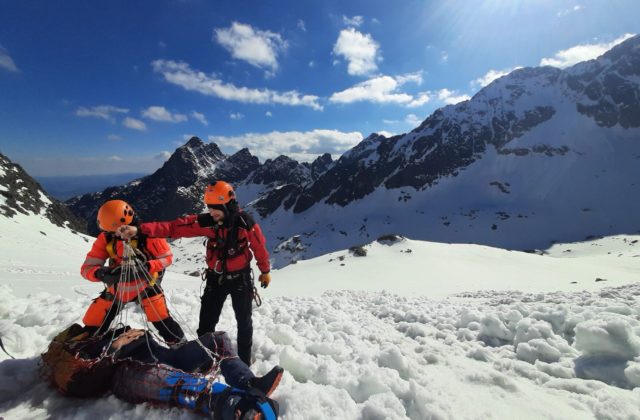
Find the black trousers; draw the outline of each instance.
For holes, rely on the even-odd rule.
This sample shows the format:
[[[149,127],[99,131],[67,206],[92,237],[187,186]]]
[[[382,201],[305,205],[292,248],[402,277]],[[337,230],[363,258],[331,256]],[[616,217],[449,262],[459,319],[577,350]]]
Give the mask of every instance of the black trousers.
[[[249,366],[251,365],[251,353],[253,329],[252,316],[253,286],[249,270],[231,274],[232,278],[226,276],[221,279],[219,274],[211,271],[207,273],[207,283],[201,301],[199,324],[197,335],[201,336],[209,332],[214,332],[227,296],[231,294],[232,305],[237,323],[237,345],[239,358]]]

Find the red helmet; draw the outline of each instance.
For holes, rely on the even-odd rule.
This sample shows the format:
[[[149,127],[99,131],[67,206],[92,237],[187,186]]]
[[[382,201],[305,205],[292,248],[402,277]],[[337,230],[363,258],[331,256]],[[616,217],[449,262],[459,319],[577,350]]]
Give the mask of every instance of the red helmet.
[[[204,195],[204,200],[205,204],[210,205],[224,205],[235,199],[235,193],[232,186],[228,183],[224,181],[214,181],[206,187]]]
[[[127,225],[132,223],[135,214],[132,207],[129,204],[122,200],[109,200],[101,206],[97,214],[97,222],[99,227],[104,231],[112,232],[122,225]]]

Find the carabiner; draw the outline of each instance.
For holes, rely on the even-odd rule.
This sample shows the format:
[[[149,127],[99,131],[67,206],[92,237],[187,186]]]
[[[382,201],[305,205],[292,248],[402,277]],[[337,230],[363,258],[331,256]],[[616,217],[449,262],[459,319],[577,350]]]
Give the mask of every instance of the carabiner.
[[[218,259],[214,265],[213,271],[217,274],[222,274],[222,270],[220,269],[219,271],[218,266],[222,262],[219,260]]]

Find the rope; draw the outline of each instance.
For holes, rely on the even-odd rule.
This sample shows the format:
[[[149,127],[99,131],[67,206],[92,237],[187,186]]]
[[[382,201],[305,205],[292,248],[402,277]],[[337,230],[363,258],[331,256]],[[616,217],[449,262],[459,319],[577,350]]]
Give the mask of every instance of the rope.
[[[145,286],[137,296],[139,305],[142,307],[143,294],[147,300],[150,298],[146,287],[152,279],[150,274],[145,266],[146,258],[144,262],[134,257],[128,260],[128,265],[127,272],[132,272],[133,277],[129,277],[129,279],[134,278],[137,284],[141,286]],[[214,375],[216,378],[219,374],[219,363],[226,358],[221,355],[216,353],[204,345],[198,337],[196,341],[201,349],[208,355],[212,362],[212,366],[218,365]],[[165,300],[168,309],[180,323],[192,336],[198,336],[190,329],[189,325],[175,308],[170,308],[165,295]],[[125,241],[123,255],[129,255],[133,253],[133,248]],[[171,335],[178,340],[182,338],[174,334],[167,326],[161,318],[159,321]],[[149,305],[159,319],[159,314],[153,305]],[[146,328],[150,331],[145,315],[143,315]],[[163,338],[161,341],[166,342]]]
[[[4,346],[4,345],[0,336],[0,347],[10,358],[15,359],[15,357],[8,353]]]

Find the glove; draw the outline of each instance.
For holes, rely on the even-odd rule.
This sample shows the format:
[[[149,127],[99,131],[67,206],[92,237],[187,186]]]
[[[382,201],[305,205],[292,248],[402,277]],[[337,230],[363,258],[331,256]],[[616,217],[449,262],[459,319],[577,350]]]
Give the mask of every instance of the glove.
[[[112,286],[119,281],[120,275],[120,267],[116,268],[113,273],[108,267],[101,267],[95,271],[95,277],[104,283],[108,287]]]
[[[259,276],[259,280],[261,284],[261,287],[264,288],[268,287],[269,284],[271,280],[270,273],[263,273]]]

